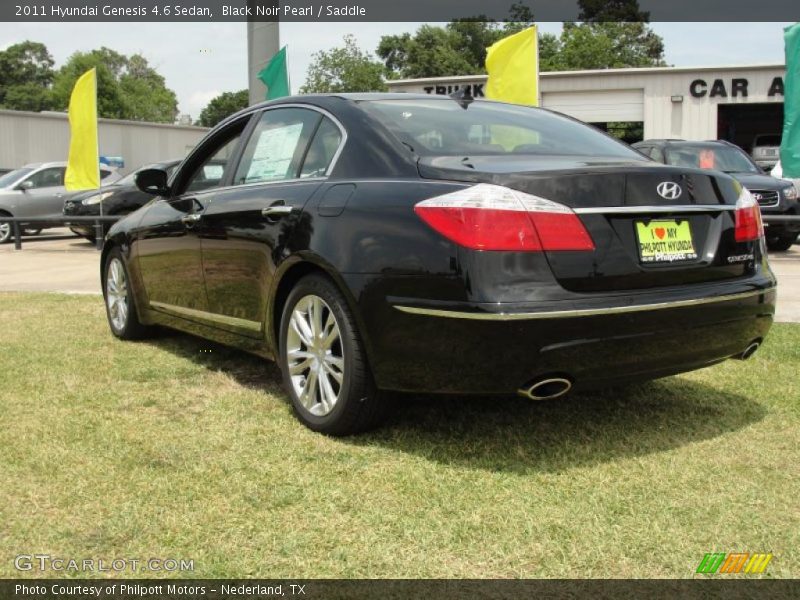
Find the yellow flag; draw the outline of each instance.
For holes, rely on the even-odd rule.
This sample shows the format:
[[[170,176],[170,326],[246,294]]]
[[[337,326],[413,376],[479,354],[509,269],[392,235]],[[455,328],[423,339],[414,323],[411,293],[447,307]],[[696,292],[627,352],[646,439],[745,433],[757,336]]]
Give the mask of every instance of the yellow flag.
[[[81,76],[77,81],[72,92],[68,110],[71,135],[68,162],[65,175],[65,186],[68,191],[73,191],[100,188],[99,167],[96,76],[96,69],[92,68]]]
[[[539,102],[538,80],[539,76],[537,27],[534,26],[500,40],[487,49],[486,68],[489,76],[486,91],[487,98],[523,105],[538,106]]]

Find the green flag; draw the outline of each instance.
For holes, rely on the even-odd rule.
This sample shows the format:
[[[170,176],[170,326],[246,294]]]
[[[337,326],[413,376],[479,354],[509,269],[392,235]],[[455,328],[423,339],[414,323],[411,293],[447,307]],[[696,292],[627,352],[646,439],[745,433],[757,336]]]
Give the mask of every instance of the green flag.
[[[783,176],[787,178],[800,178],[800,22],[784,29],[786,68],[784,90],[784,124],[780,154]]]
[[[267,87],[267,94],[266,99],[270,100],[283,97],[290,95],[288,74],[286,56],[286,45],[280,51],[275,54],[266,66],[257,76]]]

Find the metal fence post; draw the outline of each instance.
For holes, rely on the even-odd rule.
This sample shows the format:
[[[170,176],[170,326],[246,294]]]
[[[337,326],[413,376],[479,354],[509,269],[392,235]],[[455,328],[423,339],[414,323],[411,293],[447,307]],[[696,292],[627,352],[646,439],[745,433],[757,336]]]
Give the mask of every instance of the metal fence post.
[[[14,233],[15,241],[15,250],[21,250],[21,229],[18,221],[14,220],[12,224]]]
[[[103,228],[102,222],[100,220],[96,220],[94,225],[95,231],[95,240],[96,250],[101,251],[103,248],[104,241]]]

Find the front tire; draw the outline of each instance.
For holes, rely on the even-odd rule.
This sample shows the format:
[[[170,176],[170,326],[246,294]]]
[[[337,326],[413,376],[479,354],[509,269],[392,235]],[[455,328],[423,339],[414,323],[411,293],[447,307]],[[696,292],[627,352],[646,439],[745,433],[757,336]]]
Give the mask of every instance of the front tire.
[[[13,230],[11,222],[0,222],[0,244],[8,243],[13,237]],[[11,215],[0,210],[0,217],[11,217]]]
[[[789,250],[797,239],[798,235],[797,233],[791,233],[787,234],[786,233],[772,237],[767,237],[766,242],[768,250],[772,251],[781,252]]]
[[[119,248],[114,248],[109,253],[104,268],[103,291],[108,321],[112,333],[117,337],[124,340],[140,339],[147,336],[149,328],[140,322],[137,314],[134,296],[130,286],[130,280],[128,271]]]
[[[297,418],[312,430],[334,436],[344,436],[364,431],[376,425],[384,414],[386,399],[375,388],[367,362],[364,348],[353,317],[341,292],[323,275],[310,275],[300,280],[288,296],[281,318],[279,359],[285,386]]]

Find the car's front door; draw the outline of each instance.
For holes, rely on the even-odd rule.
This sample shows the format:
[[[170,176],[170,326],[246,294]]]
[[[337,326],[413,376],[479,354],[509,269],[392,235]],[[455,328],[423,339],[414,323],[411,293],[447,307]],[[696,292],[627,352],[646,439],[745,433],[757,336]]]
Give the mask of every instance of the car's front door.
[[[64,193],[65,195],[64,179],[65,167],[46,167],[34,172],[23,180],[17,187],[20,192],[18,203],[15,215],[19,217],[61,217],[63,213]]]
[[[173,179],[171,197],[157,200],[146,211],[136,231],[136,256],[150,307],[180,317],[201,321],[208,308],[204,282],[199,238],[198,234],[203,214],[226,176],[230,158],[237,151],[241,134],[250,117],[246,117],[219,132],[196,149]]]
[[[283,252],[300,249],[308,243],[313,225],[308,214],[302,211],[305,204],[326,178],[332,161],[344,139],[344,134],[339,125],[322,113],[310,108],[292,107],[266,109],[259,117],[245,146],[230,186],[219,191],[204,214],[201,233],[204,271],[210,311],[219,316],[220,325],[246,335],[261,336],[268,294],[276,266]]]

